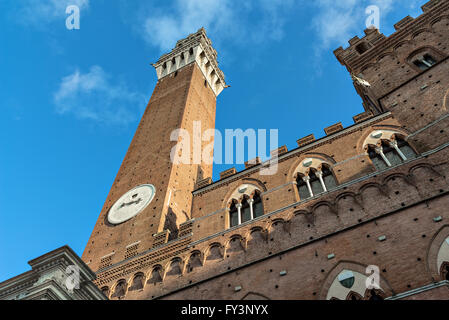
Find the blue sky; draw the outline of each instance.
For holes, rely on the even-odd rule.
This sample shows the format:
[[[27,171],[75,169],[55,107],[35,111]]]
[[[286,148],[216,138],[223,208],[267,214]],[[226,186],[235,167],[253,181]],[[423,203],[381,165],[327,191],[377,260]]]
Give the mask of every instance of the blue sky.
[[[387,36],[394,31],[393,24],[409,14],[416,17],[426,0],[315,0],[184,0],[167,1],[73,0],[0,0],[0,148],[0,282],[29,269],[27,261],[67,243],[81,255],[151,94],[156,83],[156,74],[150,64],[174,46],[177,40],[204,26],[217,49],[220,66],[230,87],[218,97],[216,126],[222,133],[226,129],[279,129],[279,144],[295,149],[297,140],[313,132],[317,138],[324,136],[323,128],[340,121],[346,126],[351,125],[353,116],[363,111],[360,98],[356,94],[346,70],[337,61],[331,52],[355,35],[363,36],[366,18],[365,7],[374,4],[380,7],[380,29]],[[81,20],[80,30],[68,30],[65,25],[67,5],[79,5]],[[225,169],[230,165],[215,165],[214,180]]]

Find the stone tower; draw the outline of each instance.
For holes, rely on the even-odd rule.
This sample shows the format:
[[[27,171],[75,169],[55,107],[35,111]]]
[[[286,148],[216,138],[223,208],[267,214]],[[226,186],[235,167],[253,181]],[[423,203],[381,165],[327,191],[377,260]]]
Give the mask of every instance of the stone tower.
[[[224,76],[217,63],[217,54],[203,28],[199,31],[176,43],[176,47],[169,53],[164,55],[153,65],[157,71],[158,82],[108,196],[83,254],[83,259],[94,270],[119,262],[139,251],[146,250],[158,244],[177,237],[180,225],[191,217],[192,192],[197,181],[212,176],[212,165],[201,161],[195,161],[194,147],[192,143],[182,143],[178,129],[188,133],[193,140],[194,132],[194,125],[201,126],[200,130],[215,129],[216,98],[225,87]],[[172,163],[171,156],[187,154],[190,161]],[[213,136],[207,141],[202,141],[197,147],[201,153],[206,145],[213,145]]]

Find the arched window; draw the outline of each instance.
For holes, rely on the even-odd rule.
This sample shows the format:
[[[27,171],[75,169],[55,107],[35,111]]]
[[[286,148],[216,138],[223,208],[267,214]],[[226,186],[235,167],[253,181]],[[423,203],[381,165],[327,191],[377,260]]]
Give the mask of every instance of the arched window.
[[[398,148],[402,153],[405,157],[407,159],[412,159],[416,157],[417,155],[415,151],[411,148],[409,144],[402,139],[400,138],[396,138],[396,143],[397,141]]]
[[[247,199],[245,196],[241,203],[241,222],[243,223],[253,219],[251,211],[250,204]]]
[[[119,280],[115,288],[114,293],[112,296],[114,298],[120,298],[126,295],[127,284],[125,280]]]
[[[229,209],[230,221],[230,227],[233,227],[254,219],[263,215],[264,213],[263,205],[260,192],[256,190],[252,198],[247,197],[249,196],[244,196],[240,203],[234,199],[231,204]]]
[[[253,210],[254,218],[256,218],[264,215],[264,212],[262,200],[259,192],[257,191],[256,191],[253,197],[253,201],[252,206],[253,204]]]
[[[371,146],[369,146],[368,149],[368,153],[370,158],[376,169],[381,170],[388,168],[388,166],[386,162],[385,162],[380,154],[379,149],[375,147]],[[383,145],[382,148],[383,150]]]
[[[298,175],[297,181],[297,185],[299,194],[301,200],[306,199],[310,197],[310,191],[309,193],[308,187],[306,183],[306,176],[302,175]]]
[[[233,200],[230,207],[230,226],[233,227],[239,225],[240,223],[239,219],[240,219],[239,215],[239,211],[237,207],[237,201],[235,200]]]
[[[423,47],[411,53],[407,59],[407,61],[415,70],[420,71],[418,70],[424,71],[430,68],[436,64],[444,58],[444,56],[432,47]]]
[[[162,268],[160,265],[156,265],[158,266],[153,267],[150,277],[147,282],[147,283],[154,284],[161,282],[162,282]]]
[[[143,289],[145,280],[145,277],[143,273],[137,273],[134,278],[131,286],[129,289],[129,291],[139,290]]]
[[[337,186],[337,182],[330,169],[327,165],[323,164],[320,169],[311,169],[307,175],[303,175],[299,174],[297,180],[297,186],[301,201],[302,200],[312,197],[321,193],[329,191]]]
[[[391,140],[387,141],[383,140],[380,146],[375,147],[371,146],[369,147],[368,152],[370,158],[375,166],[379,170],[398,165],[405,161],[416,157],[415,151],[409,146],[407,142],[400,138],[396,138],[395,140]]]
[[[325,187],[327,190],[331,190],[337,187],[337,182],[329,167],[326,165],[322,165],[322,171],[323,179]]]
[[[310,182],[311,187],[313,195],[316,195],[321,193],[324,192],[323,186],[318,178],[319,174],[318,172],[314,170],[310,170],[309,174]]]
[[[366,283],[367,285],[368,277],[360,267],[359,272],[346,269],[342,270],[334,279],[327,292],[326,299],[330,300],[334,299],[343,300],[385,300],[386,294],[382,288],[367,288]]]
[[[102,287],[101,290],[104,295],[109,298],[109,287],[105,286],[106,287]]]
[[[428,69],[437,63],[436,59],[431,55],[429,54],[424,54],[424,55],[419,57],[415,60],[413,62],[416,66],[422,70],[426,70]]]

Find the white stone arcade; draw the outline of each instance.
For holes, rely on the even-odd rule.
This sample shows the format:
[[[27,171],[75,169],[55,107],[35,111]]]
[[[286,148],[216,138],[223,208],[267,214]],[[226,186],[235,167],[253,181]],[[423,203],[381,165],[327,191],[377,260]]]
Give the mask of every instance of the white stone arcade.
[[[169,53],[163,55],[153,66],[155,67],[158,79],[159,80],[178,71],[185,66],[189,65],[194,62],[196,62],[203,74],[206,80],[217,97],[226,86],[225,80],[223,72],[219,69],[217,61],[217,53],[213,47],[211,40],[207,37],[205,29],[201,28],[195,33],[190,35],[186,38],[178,41],[175,48]]]

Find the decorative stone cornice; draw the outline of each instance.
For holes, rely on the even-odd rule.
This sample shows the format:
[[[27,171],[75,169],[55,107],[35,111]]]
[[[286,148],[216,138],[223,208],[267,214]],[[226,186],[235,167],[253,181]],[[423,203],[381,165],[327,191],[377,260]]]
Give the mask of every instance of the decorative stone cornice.
[[[224,73],[219,69],[217,59],[217,52],[212,46],[211,40],[207,37],[205,29],[201,28],[195,33],[191,34],[184,39],[178,41],[174,49],[169,53],[162,55],[158,61],[152,65],[156,69],[158,80],[159,80],[171,74],[192,63],[196,62],[203,73],[209,85],[217,97],[226,86]]]
[[[67,246],[59,248],[30,261],[29,264],[32,269],[20,275],[0,283],[0,300],[26,300],[45,299],[68,300],[107,300],[103,294],[93,283],[96,277],[95,273],[81,260],[71,248]],[[66,283],[72,275],[66,268],[70,266],[76,268],[78,271],[79,288],[69,289]]]

